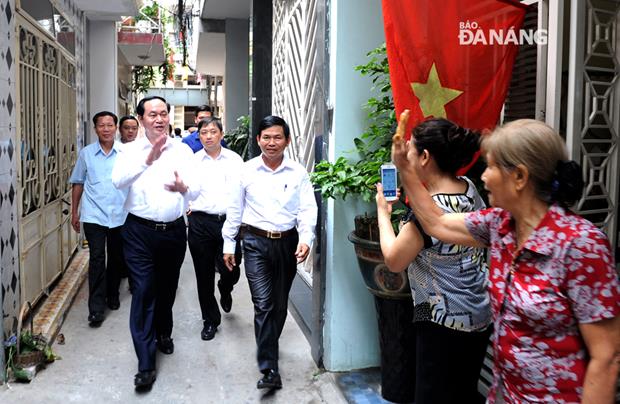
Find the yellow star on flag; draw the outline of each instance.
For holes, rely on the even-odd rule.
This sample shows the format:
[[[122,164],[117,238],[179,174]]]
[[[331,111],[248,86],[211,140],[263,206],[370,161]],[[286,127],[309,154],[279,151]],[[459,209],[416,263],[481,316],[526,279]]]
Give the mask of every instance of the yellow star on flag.
[[[456,98],[464,92],[462,91],[445,87],[442,87],[434,62],[428,76],[426,83],[419,83],[415,82],[411,83],[414,94],[418,99],[424,117],[432,116],[438,118],[440,117],[447,118],[446,110],[444,106]]]

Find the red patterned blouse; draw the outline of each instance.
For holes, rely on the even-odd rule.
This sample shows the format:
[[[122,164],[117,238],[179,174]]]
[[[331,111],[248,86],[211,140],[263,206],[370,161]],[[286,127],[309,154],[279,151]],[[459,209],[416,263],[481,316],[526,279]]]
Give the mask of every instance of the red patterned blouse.
[[[592,323],[620,315],[620,287],[607,236],[590,222],[556,205],[552,205],[542,220],[519,251],[516,250],[516,239],[514,223],[509,212],[496,207],[466,214],[466,226],[474,237],[488,246],[490,251],[489,290],[495,328],[493,343],[495,361],[494,380],[488,399],[490,403],[495,403],[497,388],[507,403],[538,402],[571,403],[580,401],[587,364],[587,350],[578,328],[578,323]]]

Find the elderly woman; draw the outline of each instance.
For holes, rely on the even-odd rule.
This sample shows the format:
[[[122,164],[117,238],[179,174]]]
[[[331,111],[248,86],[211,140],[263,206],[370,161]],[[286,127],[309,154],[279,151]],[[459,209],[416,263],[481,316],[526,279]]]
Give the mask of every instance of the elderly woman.
[[[383,195],[382,185],[378,183],[376,196],[381,248],[387,266],[395,273],[407,269],[414,303],[415,343],[416,361],[415,404],[484,402],[477,390],[478,379],[491,332],[491,316],[487,285],[487,268],[484,258],[484,249],[444,243],[428,236],[414,219],[406,222],[396,237],[390,221],[391,206]],[[484,208],[484,203],[474,185],[468,178],[455,175],[458,169],[468,163],[479,148],[479,134],[463,128],[445,119],[431,119],[415,127],[411,150],[411,163],[438,206],[445,212],[471,212]]]
[[[578,164],[568,161],[564,143],[560,136],[544,123],[533,120],[517,120],[497,129],[483,140],[482,149],[488,165],[482,176],[492,208],[470,213],[446,213],[437,207],[414,168],[415,152],[409,143],[405,143],[402,136],[407,117],[404,113],[394,138],[392,154],[416,216],[427,233],[445,242],[477,247],[488,247],[490,251],[490,279],[489,290],[495,331],[493,341],[495,363],[494,382],[488,398],[488,402],[582,402],[613,403],[617,380],[620,355],[620,290],[613,257],[606,236],[590,222],[573,213],[567,208],[580,196],[583,185]]]

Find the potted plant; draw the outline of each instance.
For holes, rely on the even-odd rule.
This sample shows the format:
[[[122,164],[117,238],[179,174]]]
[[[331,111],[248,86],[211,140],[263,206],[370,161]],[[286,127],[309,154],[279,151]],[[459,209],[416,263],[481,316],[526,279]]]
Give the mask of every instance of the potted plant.
[[[391,140],[396,124],[385,43],[368,53],[370,60],[366,64],[358,66],[354,69],[371,78],[376,95],[369,98],[364,107],[368,112],[369,125],[366,131],[354,139],[355,150],[349,153],[349,157],[341,156],[334,162],[322,161],[317,164],[311,176],[311,180],[320,191],[323,198],[344,199],[350,196],[356,196],[367,202],[373,201],[376,191],[375,184],[380,181],[379,172],[381,165],[391,160]],[[355,218],[355,228],[348,238],[354,243],[361,266],[366,267],[378,260],[383,261],[379,245],[379,234],[376,213],[366,213]],[[405,273],[396,274],[390,273],[385,267],[382,274],[369,273],[370,268],[364,268],[362,273],[369,289],[373,294],[384,297],[410,299],[410,294]],[[398,232],[398,220],[404,212],[404,205],[395,205],[392,222]],[[377,283],[375,277],[384,282]]]
[[[6,362],[4,372],[3,380],[7,380],[11,379],[22,382],[30,382],[40,368],[60,358],[53,351],[50,345],[44,336],[40,334],[35,334],[33,330],[33,312],[29,301],[22,306],[19,316],[17,331],[17,335],[12,335],[4,344]],[[30,330],[22,330],[22,321],[26,314],[26,309],[30,314]]]
[[[356,217],[354,230],[349,234],[349,239],[354,245],[361,274],[369,291],[374,295],[380,334],[382,394],[385,399],[394,402],[413,402],[415,362],[413,344],[414,339],[412,323],[413,306],[406,272],[391,273],[385,264],[379,243],[379,234],[376,213],[367,213]],[[354,69],[371,78],[375,95],[370,97],[364,106],[368,113],[369,124],[367,130],[354,140],[355,150],[348,155],[339,157],[334,162],[322,161],[317,164],[310,178],[324,198],[343,199],[352,196],[356,196],[367,202],[373,201],[376,193],[375,184],[381,180],[379,172],[381,165],[391,160],[391,139],[396,127],[396,123],[385,43],[368,53],[369,62]],[[402,204],[393,211],[392,222],[397,232],[398,222],[405,210]]]

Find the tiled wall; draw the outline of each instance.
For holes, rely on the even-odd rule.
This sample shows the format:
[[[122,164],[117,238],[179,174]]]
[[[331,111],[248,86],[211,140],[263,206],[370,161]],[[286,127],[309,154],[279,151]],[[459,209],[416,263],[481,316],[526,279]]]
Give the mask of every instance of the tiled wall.
[[[19,288],[17,203],[16,173],[18,158],[15,147],[17,106],[15,102],[16,86],[15,79],[16,75],[15,0],[0,0],[0,267],[1,299],[5,334],[9,334],[17,328],[17,316],[19,300]]]
[[[0,266],[0,301],[2,305],[5,337],[16,332],[20,298],[19,279],[18,237],[17,198],[18,188],[16,182],[19,157],[15,147],[16,141],[16,122],[19,107],[16,103],[16,66],[17,40],[15,32],[16,20],[15,0],[0,0]],[[85,53],[84,45],[85,19],[84,14],[77,9],[71,0],[52,0],[55,4],[72,22],[76,31],[77,94],[78,122],[76,133],[79,148],[81,147],[84,128],[85,110],[86,102],[84,57]]]

